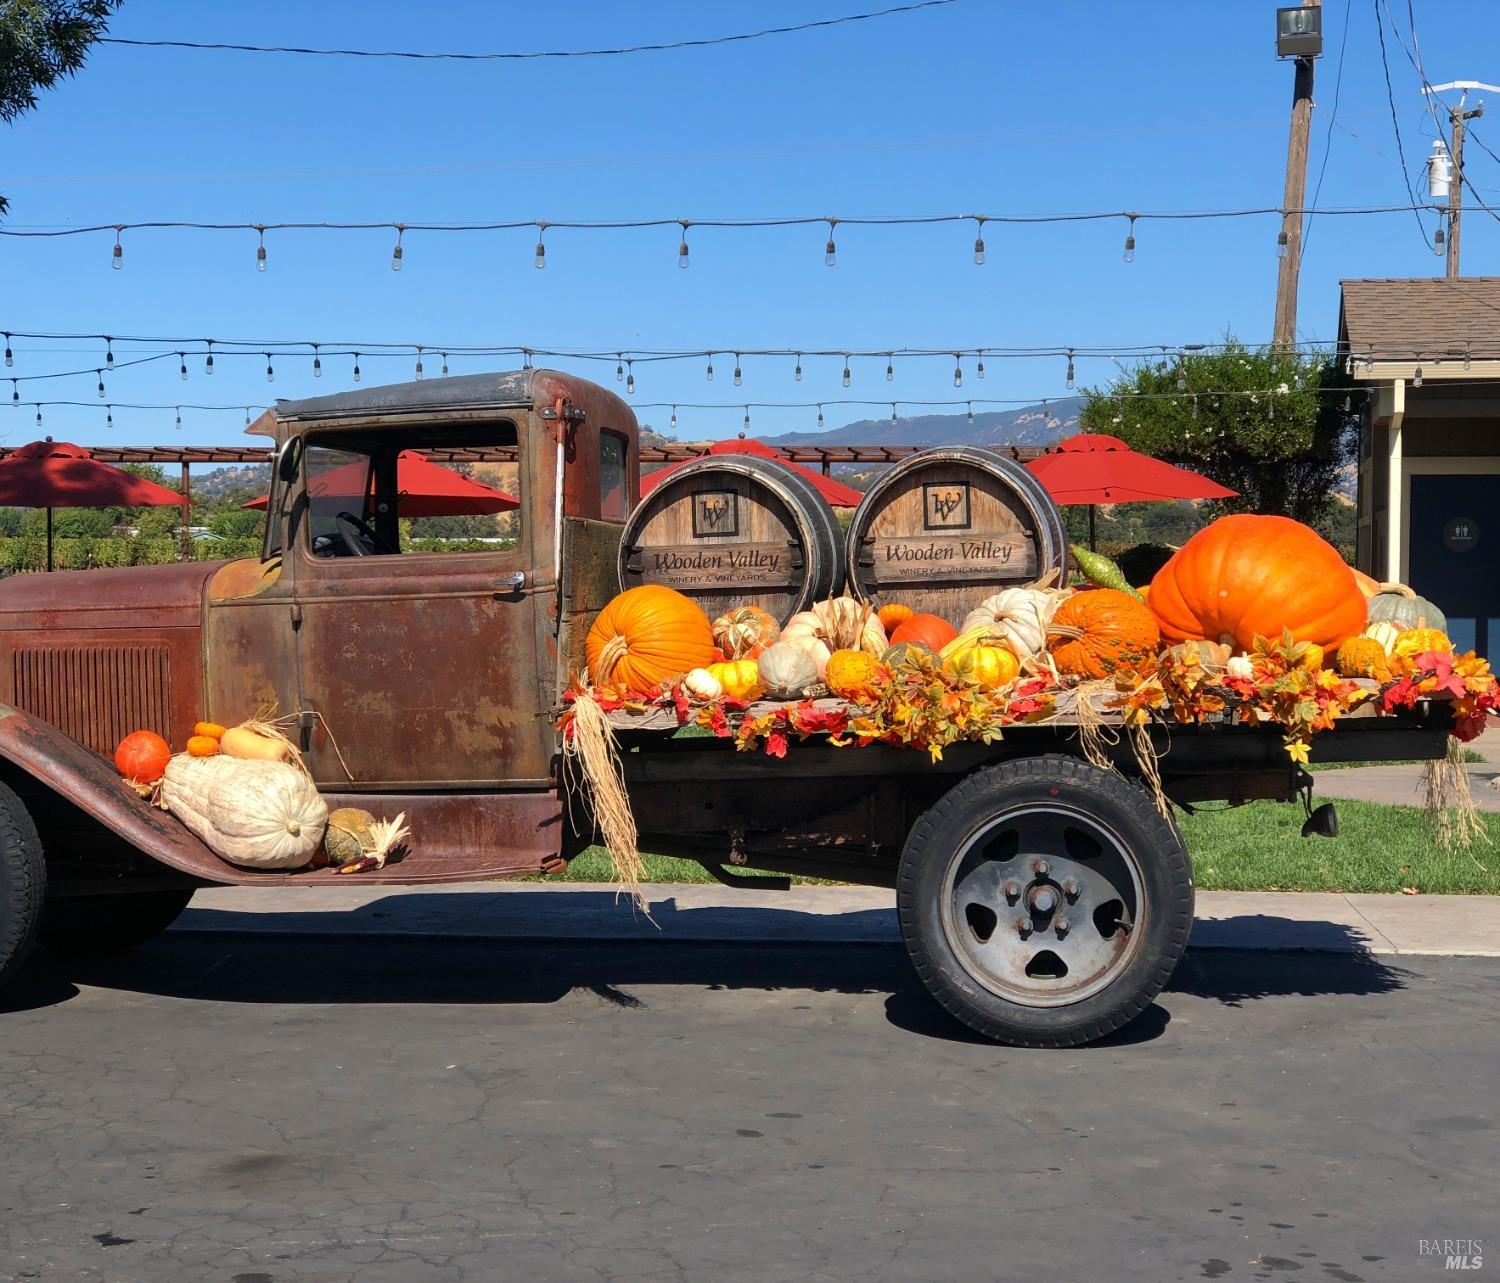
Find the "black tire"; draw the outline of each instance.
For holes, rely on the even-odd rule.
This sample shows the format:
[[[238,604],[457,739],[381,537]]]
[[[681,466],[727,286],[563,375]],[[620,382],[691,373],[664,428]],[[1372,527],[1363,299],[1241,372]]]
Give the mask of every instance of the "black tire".
[[[1023,1047],[1073,1047],[1093,1042],[1124,1026],[1144,1011],[1168,982],[1185,948],[1193,922],[1194,896],[1190,861],[1177,826],[1158,812],[1150,795],[1133,781],[1070,756],[1048,755],[989,766],[965,778],[919,819],[907,839],[898,871],[897,898],[901,933],[920,978],[939,1003],[965,1025],[996,1041]],[[1078,976],[1068,975],[1070,952],[1078,957]]]
[[[20,968],[35,938],[45,897],[46,869],[42,847],[34,824],[21,799],[8,787],[0,783],[0,990],[5,987]]]
[[[45,903],[38,932],[38,941],[49,949],[69,955],[107,954],[128,951],[149,940],[168,928],[186,907],[194,892],[189,888],[113,894],[55,898]]]

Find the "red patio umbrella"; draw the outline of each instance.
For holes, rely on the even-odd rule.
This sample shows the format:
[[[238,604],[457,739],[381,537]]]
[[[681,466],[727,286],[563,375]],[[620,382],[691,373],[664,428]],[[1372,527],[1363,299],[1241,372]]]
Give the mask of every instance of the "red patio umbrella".
[[[398,515],[407,518],[493,514],[517,510],[521,501],[504,491],[480,483],[431,462],[417,451],[408,450],[400,452],[397,462]],[[358,461],[315,475],[309,483],[309,495],[313,498],[348,498],[362,506],[373,477],[367,461]],[[266,510],[270,496],[262,496],[243,505],[245,509]]]
[[[1121,439],[1101,434],[1077,434],[1025,465],[1040,481],[1059,505],[1089,505],[1089,547],[1095,545],[1095,505],[1173,500],[1234,498],[1238,493],[1196,473],[1134,451]]]
[[[49,438],[14,449],[0,464],[0,506],[46,508],[47,570],[53,570],[53,512],[54,508],[163,506],[182,505],[183,496],[154,482],[93,459],[88,449]]]
[[[750,455],[776,459],[800,474],[816,487],[830,505],[837,507],[856,507],[864,497],[859,491],[785,459],[776,449],[754,439],[738,438],[711,443],[706,453],[713,455]],[[683,465],[684,461],[666,466],[641,478],[640,491],[642,498]]]

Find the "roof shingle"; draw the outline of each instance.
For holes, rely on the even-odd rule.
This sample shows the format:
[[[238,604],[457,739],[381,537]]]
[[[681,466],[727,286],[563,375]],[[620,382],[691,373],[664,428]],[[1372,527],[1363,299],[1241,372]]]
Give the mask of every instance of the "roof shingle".
[[[1415,356],[1470,353],[1475,358],[1500,358],[1500,277],[1473,277],[1451,280],[1441,278],[1359,279],[1341,281],[1340,343],[1350,352],[1388,360],[1412,360]]]

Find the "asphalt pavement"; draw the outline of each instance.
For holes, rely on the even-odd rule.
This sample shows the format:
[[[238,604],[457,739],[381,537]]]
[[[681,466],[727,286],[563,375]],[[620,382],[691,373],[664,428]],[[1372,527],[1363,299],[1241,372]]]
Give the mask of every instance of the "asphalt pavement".
[[[447,1283],[462,1280],[1257,1280],[1356,1283],[1450,1277],[1432,1239],[1488,1239],[1482,1270],[1494,1270],[1500,1159],[1493,1110],[1500,1052],[1500,959],[1193,949],[1156,1007],[1108,1043],[1069,1052],[1018,1051],[980,1042],[945,1017],[920,989],[899,947],[886,943],[493,940],[172,931],[121,962],[82,964],[39,955],[0,1005],[0,1279],[225,1283]]]

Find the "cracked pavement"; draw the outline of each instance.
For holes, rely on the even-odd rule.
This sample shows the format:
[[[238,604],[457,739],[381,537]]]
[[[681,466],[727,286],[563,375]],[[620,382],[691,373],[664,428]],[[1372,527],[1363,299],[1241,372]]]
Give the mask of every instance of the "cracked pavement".
[[[80,962],[40,954],[0,1004],[0,1279],[118,1283],[458,1283],[462,1280],[931,1280],[1017,1278],[1406,1281],[1442,1274],[1442,1259],[1418,1257],[1421,1237],[1494,1238],[1500,1158],[1492,1110],[1500,1058],[1500,958],[1403,958],[1191,951],[1159,1004],[1125,1033],[1091,1049],[1024,1052],[977,1042],[928,1001],[899,948],[881,944],[543,943],[170,933],[122,960]]]

